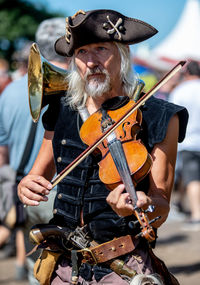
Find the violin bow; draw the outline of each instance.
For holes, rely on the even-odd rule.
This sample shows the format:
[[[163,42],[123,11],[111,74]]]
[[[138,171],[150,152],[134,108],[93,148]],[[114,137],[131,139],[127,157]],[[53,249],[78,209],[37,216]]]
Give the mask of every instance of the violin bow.
[[[134,112],[140,107],[156,92],[170,79],[183,67],[186,62],[187,61],[180,61],[157,83],[146,93],[137,101],[133,107],[129,110],[117,121],[93,144],[87,148],[73,161],[64,169],[51,181],[53,188],[66,176],[78,165],[90,154],[96,149],[98,145],[104,141],[113,131],[117,128]]]

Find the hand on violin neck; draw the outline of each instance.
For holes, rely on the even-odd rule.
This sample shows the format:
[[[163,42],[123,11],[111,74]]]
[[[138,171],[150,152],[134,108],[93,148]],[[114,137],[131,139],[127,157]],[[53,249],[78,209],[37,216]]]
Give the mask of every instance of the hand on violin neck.
[[[133,214],[134,212],[134,208],[133,204],[132,204],[128,193],[123,191],[125,190],[125,188],[123,184],[118,185],[115,189],[111,191],[107,197],[107,202],[116,213],[120,216],[128,216]],[[137,203],[137,207],[140,208],[147,209],[149,205],[151,205],[152,202],[150,198],[144,192],[140,191],[138,191],[137,194],[138,199]]]
[[[127,216],[132,215],[134,210],[133,205],[128,202],[130,200],[129,198],[129,194],[125,192],[124,193],[125,188],[123,184],[118,185],[115,189],[111,191],[107,197],[107,202],[116,213],[120,216]]]
[[[142,191],[138,191],[136,192],[138,199],[138,200],[136,204],[138,208],[143,208],[141,209],[146,210],[150,204],[151,206],[152,204],[152,199],[148,196]]]

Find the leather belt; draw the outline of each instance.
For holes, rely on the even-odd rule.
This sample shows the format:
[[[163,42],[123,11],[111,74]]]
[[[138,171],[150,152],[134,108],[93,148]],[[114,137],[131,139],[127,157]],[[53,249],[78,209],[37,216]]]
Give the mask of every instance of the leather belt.
[[[94,264],[106,262],[110,260],[129,253],[133,251],[136,247],[139,241],[139,240],[130,235],[126,235],[126,236],[119,237],[105,243],[78,250],[78,252],[82,254],[83,258],[82,262],[87,262],[91,264]]]
[[[33,242],[37,244],[37,245],[30,254],[38,248],[43,248],[47,250],[54,251],[62,252],[66,255],[69,255],[72,251],[77,252],[80,262],[87,262],[91,264],[103,263],[134,251],[140,240],[130,235],[122,236],[101,244],[97,244],[95,241],[91,241],[88,235],[86,239],[86,234],[82,228],[77,228],[74,232],[70,232],[69,230],[62,227],[57,226],[53,225],[46,225],[40,224],[33,227],[30,233],[30,237]],[[68,249],[68,242],[70,243]]]

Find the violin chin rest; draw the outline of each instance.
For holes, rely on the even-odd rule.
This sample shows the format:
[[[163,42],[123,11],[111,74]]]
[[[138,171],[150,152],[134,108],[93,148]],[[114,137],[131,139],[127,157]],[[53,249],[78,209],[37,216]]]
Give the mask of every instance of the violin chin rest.
[[[131,99],[127,96],[118,96],[111,98],[107,100],[102,104],[102,108],[105,110],[115,110],[120,108],[127,104],[130,100]]]

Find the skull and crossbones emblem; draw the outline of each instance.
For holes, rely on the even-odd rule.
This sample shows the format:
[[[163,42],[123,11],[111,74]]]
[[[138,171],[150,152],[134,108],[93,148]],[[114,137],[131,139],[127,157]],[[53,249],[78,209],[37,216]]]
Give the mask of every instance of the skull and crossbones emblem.
[[[107,30],[106,31],[108,34],[112,34],[117,33],[118,37],[119,40],[123,39],[122,38],[121,34],[120,29],[121,31],[124,30],[123,26],[121,25],[123,21],[122,18],[119,18],[116,23],[115,25],[110,19],[108,15],[107,16],[107,21],[109,22],[103,24],[103,28]],[[108,23],[111,25],[112,28],[110,30],[108,27]]]

